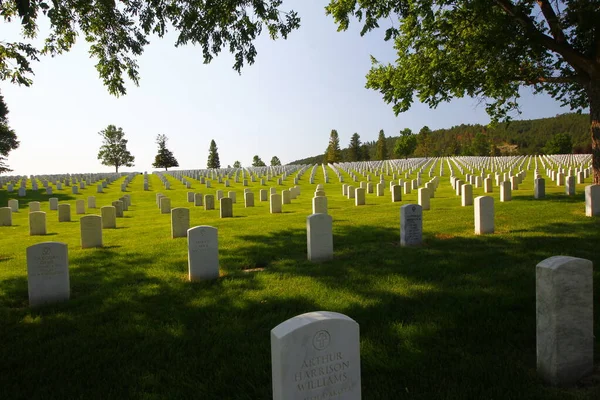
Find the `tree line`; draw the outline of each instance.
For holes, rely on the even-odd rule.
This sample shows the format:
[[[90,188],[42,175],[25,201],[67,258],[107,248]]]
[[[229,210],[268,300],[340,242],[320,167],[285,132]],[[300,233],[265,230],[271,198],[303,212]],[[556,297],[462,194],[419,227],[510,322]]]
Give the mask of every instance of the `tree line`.
[[[378,140],[362,142],[358,133],[353,134],[347,147],[341,148],[338,130],[331,131],[327,148],[323,154],[293,161],[292,164],[346,162],[393,159],[413,157],[524,155],[543,154],[592,153],[592,148],[589,133],[589,114],[567,113],[550,118],[514,121],[490,126],[475,124],[463,124],[446,129],[431,130],[428,126],[424,126],[416,133],[407,128],[401,130],[397,136],[386,136],[383,130],[379,131]]]
[[[122,129],[118,128],[114,125],[110,125],[99,133],[103,141],[98,154],[98,158],[103,165],[114,166],[117,173],[122,166],[130,167],[134,165],[135,158],[127,148],[128,142]],[[167,148],[166,144],[168,140],[167,136],[163,134],[159,134],[156,138],[156,143],[159,147],[152,166],[155,168],[163,168],[167,170],[172,167],[178,167],[179,164],[172,151]],[[217,146],[214,139],[210,141],[207,168],[212,168],[216,169],[221,168],[220,160]],[[258,155],[254,155],[252,166],[256,167],[267,166]],[[280,166],[281,162],[277,156],[272,156],[270,163],[271,166]],[[234,161],[233,168],[235,168],[241,168],[241,161]],[[0,128],[2,128],[1,121],[0,122]],[[232,168],[230,165],[226,168]]]

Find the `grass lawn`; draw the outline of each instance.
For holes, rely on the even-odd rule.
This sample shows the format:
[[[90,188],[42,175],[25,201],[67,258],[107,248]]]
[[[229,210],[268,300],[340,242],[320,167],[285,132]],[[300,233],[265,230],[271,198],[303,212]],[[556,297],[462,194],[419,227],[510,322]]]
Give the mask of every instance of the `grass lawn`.
[[[8,198],[19,198],[20,212],[13,215],[13,227],[0,227],[0,399],[271,399],[270,329],[289,318],[309,311],[328,310],[346,314],[360,324],[363,399],[600,399],[600,386],[592,382],[569,390],[546,387],[536,376],[535,302],[535,265],[543,259],[559,254],[591,259],[595,267],[594,280],[599,281],[600,218],[585,218],[583,185],[577,185],[577,194],[571,197],[547,179],[545,200],[533,200],[533,170],[508,202],[500,204],[498,188],[494,186],[496,234],[475,237],[473,207],[463,207],[449,184],[448,169],[423,219],[424,244],[416,249],[399,247],[399,206],[417,202],[417,191],[404,195],[402,203],[392,203],[387,175],[384,198],[367,193],[367,205],[358,207],[343,196],[340,182],[324,184],[333,221],[335,260],[320,264],[306,262],[306,217],[310,214],[313,189],[325,179],[319,166],[314,186],[308,183],[310,169],[300,178],[301,195],[278,214],[270,214],[268,202],[259,202],[258,189],[275,186],[275,178],[265,185],[249,183],[255,194],[255,208],[243,208],[243,186],[231,180],[231,189],[214,181],[210,190],[194,179],[190,191],[170,176],[172,190],[164,190],[157,175],[150,176],[150,191],[144,191],[141,174],[128,185],[133,204],[117,222],[118,229],[104,230],[104,249],[80,249],[79,216],[75,214],[75,200],[96,196],[98,209],[85,212],[99,214],[99,208],[119,198],[121,178],[98,195],[94,184],[72,196],[70,188],[47,195],[29,190],[24,199],[0,189],[0,206],[6,206]],[[28,308],[25,248],[45,240],[68,243],[72,299],[66,302],[37,309]],[[154,199],[157,191],[170,196],[173,207],[190,207],[191,226],[210,225],[218,228],[221,277],[216,281],[192,283],[187,281],[187,239],[170,239],[170,215],[161,215]],[[214,194],[217,189],[237,191],[234,218],[219,219],[219,210],[207,211],[187,202],[187,191]],[[40,201],[47,214],[48,236],[28,236],[28,201]],[[57,211],[49,211],[49,196],[71,204],[73,222],[58,223]],[[294,186],[292,173],[277,190]],[[595,333],[600,333],[598,312],[594,318]],[[600,297],[597,283],[594,295],[597,310]],[[483,189],[474,189],[474,196],[483,195]],[[345,183],[352,179],[344,172]]]

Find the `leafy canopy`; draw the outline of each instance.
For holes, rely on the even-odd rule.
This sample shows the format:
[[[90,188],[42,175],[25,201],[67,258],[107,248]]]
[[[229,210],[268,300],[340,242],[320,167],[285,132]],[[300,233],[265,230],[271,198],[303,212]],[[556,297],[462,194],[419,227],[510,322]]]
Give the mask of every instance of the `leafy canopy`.
[[[236,160],[233,165],[233,168],[241,168],[241,162]]]
[[[13,171],[5,163],[6,158],[11,150],[18,148],[20,144],[13,129],[10,128],[8,118],[9,111],[2,95],[0,93],[0,173]]]
[[[255,167],[259,167],[266,166],[266,165],[258,155],[255,155],[253,158],[252,166]]]
[[[277,156],[273,156],[271,160],[270,161],[270,165],[273,166],[281,166],[281,162],[279,158]]]
[[[99,150],[98,157],[102,164],[115,167],[116,172],[118,172],[120,166],[125,166],[130,167],[134,165],[135,158],[127,149],[127,141],[124,137],[124,133],[122,129],[110,124],[107,128],[99,132],[99,135],[103,138],[103,143]]]
[[[292,30],[299,27],[300,19],[295,11],[285,12],[279,9],[283,0],[247,0],[203,1],[175,0],[171,1],[107,0],[103,1],[31,0],[2,0],[0,4],[0,16],[7,22],[17,18],[21,19],[23,37],[29,41],[37,36],[40,19],[47,19],[51,28],[42,47],[20,42],[0,42],[0,79],[30,86],[33,72],[31,62],[38,61],[40,55],[58,55],[70,50],[80,34],[90,45],[90,55],[97,60],[96,70],[112,95],[126,94],[125,75],[137,85],[139,81],[137,58],[142,54],[150,35],[164,36],[168,28],[174,29],[178,34],[175,46],[191,44],[201,46],[205,64],[209,62],[225,48],[235,55],[234,69],[239,72],[245,64],[253,64],[257,53],[253,43],[265,27],[271,38],[281,37],[285,39]]]

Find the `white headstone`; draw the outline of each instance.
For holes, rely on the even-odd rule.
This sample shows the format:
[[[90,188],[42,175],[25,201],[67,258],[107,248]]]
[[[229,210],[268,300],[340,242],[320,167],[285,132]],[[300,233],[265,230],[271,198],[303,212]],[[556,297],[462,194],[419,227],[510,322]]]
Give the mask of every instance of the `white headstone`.
[[[313,209],[313,214],[324,213],[322,214],[327,214],[328,212],[328,202],[327,197],[323,196],[315,196],[312,201]]]
[[[105,206],[101,208],[102,228],[105,229],[112,229],[116,228],[116,208],[113,206]]]
[[[190,222],[190,216],[189,209],[181,207],[171,209],[171,233],[172,238],[186,237],[189,228]]]
[[[343,314],[325,311],[317,311],[296,316],[276,326],[271,332],[271,355],[273,400],[311,400],[316,399],[361,400],[360,346],[359,326],[355,321]]]
[[[188,260],[189,280],[192,281],[216,279],[219,277],[218,242],[217,228],[206,226],[198,226],[189,229],[187,233],[188,241]]]
[[[291,204],[291,194],[289,189],[285,189],[287,190],[283,190],[281,194],[282,200],[282,204]]]
[[[545,180],[542,178],[538,178],[534,180],[534,198],[537,199],[543,199],[545,196]]]
[[[32,212],[41,211],[41,206],[40,202],[36,201],[33,201],[29,203],[29,211]]]
[[[10,207],[0,207],[0,226],[12,226],[12,211]]]
[[[402,189],[400,185],[393,185],[391,188],[392,202],[400,202],[402,199]]]
[[[589,185],[585,187],[585,200],[586,216],[595,216],[600,215],[600,185]]]
[[[166,197],[161,197],[160,200],[160,210],[162,214],[170,214],[171,212],[171,202],[170,198]]]
[[[259,192],[260,197],[260,201],[263,202],[268,200],[268,191],[265,189],[261,189]]]
[[[475,217],[475,234],[478,235],[485,234],[494,233],[494,201],[493,197],[489,196],[480,196],[475,198],[475,205],[474,209]]]
[[[473,186],[470,184],[464,184],[463,186],[462,184],[461,195],[461,203],[463,207],[473,205]]]
[[[307,217],[307,245],[308,261],[317,262],[329,260],[333,258],[333,245],[332,222],[332,218],[330,215],[319,213],[321,214],[314,214]]]
[[[96,208],[96,197],[94,196],[88,196],[88,208]]]
[[[81,217],[80,221],[81,243],[81,247],[85,249],[86,248],[102,247],[103,243],[102,236],[102,226],[103,218],[98,215],[89,215]]]
[[[425,188],[419,188],[418,191],[418,204],[421,206],[422,210],[429,210],[430,208],[430,193],[429,189]]]
[[[220,218],[229,218],[233,217],[233,202],[231,198],[221,198],[220,203]]]
[[[8,202],[8,207],[11,208],[12,212],[16,212],[15,213],[19,211],[19,204],[18,200],[14,199],[10,199]]]
[[[76,200],[76,214],[85,214],[85,203],[83,199],[80,199]]]
[[[594,364],[593,266],[590,260],[565,256],[555,256],[544,260],[536,266],[536,281],[537,371],[544,380],[552,385],[563,386],[574,384],[583,377],[593,372]]]
[[[282,211],[282,199],[281,195],[277,194],[271,194],[270,199],[270,213],[281,213]]]
[[[244,195],[245,205],[245,207],[254,207],[254,193],[250,192],[246,192]]]
[[[422,244],[422,209],[420,205],[413,204],[402,205],[400,209],[400,242],[401,246],[414,246]]]
[[[28,247],[26,251],[27,257],[28,287],[29,301],[31,307],[68,300],[70,296],[70,292],[67,245],[63,243],[53,242],[44,242]]]
[[[70,204],[59,204],[58,207],[58,221],[61,222],[70,222],[71,220]]]
[[[366,203],[366,189],[364,188],[356,188],[355,191],[355,204],[356,206],[365,205]]]
[[[204,205],[205,211],[208,210],[214,210],[215,208],[215,199],[214,195],[210,195],[210,194],[204,196]]]
[[[503,202],[511,201],[512,197],[511,188],[511,182],[509,181],[504,181],[500,183],[500,201]]]
[[[38,211],[29,213],[29,221],[30,235],[47,235],[46,220],[46,213],[41,211]]]
[[[203,199],[204,199],[202,194],[200,193],[195,193],[194,196],[194,205],[197,206],[203,206],[204,204]]]

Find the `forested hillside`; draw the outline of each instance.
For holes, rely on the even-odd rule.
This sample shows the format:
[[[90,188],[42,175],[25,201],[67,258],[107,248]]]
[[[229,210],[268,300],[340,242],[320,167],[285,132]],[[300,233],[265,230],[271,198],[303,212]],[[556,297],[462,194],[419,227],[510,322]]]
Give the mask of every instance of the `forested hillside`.
[[[408,128],[391,136],[385,136],[385,153],[387,159],[411,157],[459,156],[482,155],[548,154],[565,153],[591,153],[591,145],[589,126],[589,114],[568,113],[545,119],[511,121],[492,127],[477,124],[456,126],[446,129],[430,130],[426,125],[418,132],[413,133]],[[327,160],[329,162],[372,160],[382,159],[377,150],[377,141],[368,141],[363,143],[354,142],[354,146],[360,146],[360,151],[351,151],[351,144],[337,152],[339,159]],[[289,164],[308,164],[324,162],[327,154],[336,154],[327,147],[322,154],[294,161]]]

